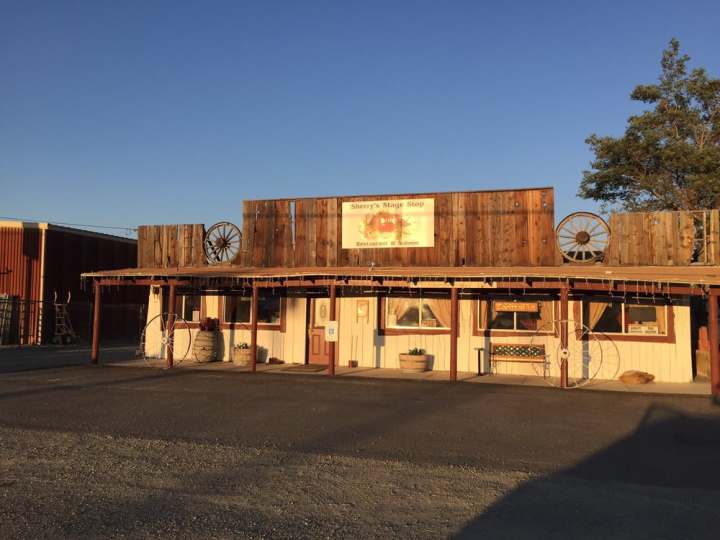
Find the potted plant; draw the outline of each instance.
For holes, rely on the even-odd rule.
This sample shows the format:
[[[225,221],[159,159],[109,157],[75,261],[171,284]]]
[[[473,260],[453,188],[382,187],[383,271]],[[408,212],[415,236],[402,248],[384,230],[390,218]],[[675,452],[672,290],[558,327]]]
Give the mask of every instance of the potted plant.
[[[412,348],[405,354],[400,354],[399,357],[401,371],[417,373],[427,371],[430,369],[430,364],[431,356],[425,353],[425,350],[420,348]]]
[[[193,344],[193,354],[197,362],[209,362],[216,361],[218,357],[218,319],[206,318],[200,322],[199,329],[195,337]]]
[[[249,344],[243,342],[239,344],[234,346],[232,350],[232,362],[235,364],[245,366],[250,365],[251,361],[251,352]]]

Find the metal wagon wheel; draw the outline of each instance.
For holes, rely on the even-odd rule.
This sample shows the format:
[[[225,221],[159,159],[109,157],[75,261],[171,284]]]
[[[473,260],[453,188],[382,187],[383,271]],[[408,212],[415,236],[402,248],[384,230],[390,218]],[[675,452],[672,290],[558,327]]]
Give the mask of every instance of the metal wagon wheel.
[[[565,217],[556,228],[556,241],[558,248],[567,261],[579,263],[591,263],[602,259],[610,240],[610,229],[608,225],[601,217],[589,212],[576,212]]]
[[[192,337],[189,325],[182,317],[175,315],[173,322],[169,324],[168,312],[154,316],[144,327],[141,335],[139,351],[147,365],[152,367],[155,360],[167,358],[167,351],[173,351],[173,364],[178,365],[189,355]],[[170,338],[171,330],[173,335],[172,341]]]
[[[546,383],[552,386],[560,387],[560,372],[563,361],[567,361],[568,381],[568,389],[578,388],[602,380],[612,380],[616,378],[619,368],[619,353],[616,345],[608,336],[591,332],[589,328],[580,322],[563,320],[546,323],[532,335],[530,345],[538,346],[542,345],[545,349],[546,364],[532,364],[537,375],[542,377]],[[568,330],[568,346],[562,348],[560,338],[556,333],[566,323]]]
[[[239,253],[241,248],[242,234],[237,226],[229,222],[220,222],[211,226],[205,234],[204,245],[204,250],[206,258],[209,264],[231,263]]]

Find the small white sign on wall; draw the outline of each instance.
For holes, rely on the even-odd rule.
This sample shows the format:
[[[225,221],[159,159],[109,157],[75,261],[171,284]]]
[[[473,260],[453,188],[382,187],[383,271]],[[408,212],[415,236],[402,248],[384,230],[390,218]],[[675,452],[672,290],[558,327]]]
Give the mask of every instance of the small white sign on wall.
[[[325,341],[330,342],[337,342],[338,330],[338,321],[327,321],[324,328],[325,330]]]

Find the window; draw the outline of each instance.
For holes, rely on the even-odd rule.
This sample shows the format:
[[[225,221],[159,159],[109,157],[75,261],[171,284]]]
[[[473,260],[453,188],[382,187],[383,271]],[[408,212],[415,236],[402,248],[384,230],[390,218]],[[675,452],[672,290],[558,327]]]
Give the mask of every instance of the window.
[[[237,297],[225,297],[224,322],[233,323],[250,323],[251,300],[247,298]]]
[[[176,295],[175,300],[175,314],[183,319],[187,322],[194,322],[199,323],[202,316],[202,310],[201,306],[202,297],[199,295]],[[162,301],[162,313],[168,313],[168,303],[169,299],[167,294],[163,294]]]
[[[481,330],[523,332],[554,332],[554,301],[541,299],[522,300],[497,298],[490,300],[482,300],[477,302],[477,328]]]
[[[175,310],[178,315],[188,322],[199,322],[201,317],[201,296],[197,295],[181,295],[176,297],[176,303]]]
[[[281,316],[281,299],[277,296],[272,296],[270,297],[259,297],[258,302],[258,323],[263,324],[279,324]]]
[[[386,327],[402,329],[450,329],[451,304],[449,299],[407,298],[387,298],[386,305]]]
[[[631,301],[625,302],[613,300],[582,300],[582,322],[593,332],[612,334],[647,335],[667,335],[667,306],[663,304],[643,303],[639,301]]]
[[[251,320],[251,298],[245,297],[232,297],[225,297],[224,317],[223,322],[230,323],[250,324]],[[281,321],[281,298],[277,296],[258,297],[258,324],[278,325]]]

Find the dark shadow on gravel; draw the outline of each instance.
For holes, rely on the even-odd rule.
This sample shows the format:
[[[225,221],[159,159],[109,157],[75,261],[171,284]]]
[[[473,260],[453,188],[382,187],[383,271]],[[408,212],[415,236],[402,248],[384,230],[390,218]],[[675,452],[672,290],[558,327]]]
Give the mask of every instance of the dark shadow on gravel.
[[[720,416],[705,416],[691,415],[668,407],[650,406],[633,433],[575,465],[559,472],[525,484],[504,497],[463,528],[455,537],[460,538],[492,537],[499,538],[717,538],[718,502],[720,498]],[[649,489],[654,493],[653,500],[663,499],[662,504],[651,506],[645,503]],[[697,497],[687,497],[689,493],[697,492]]]

